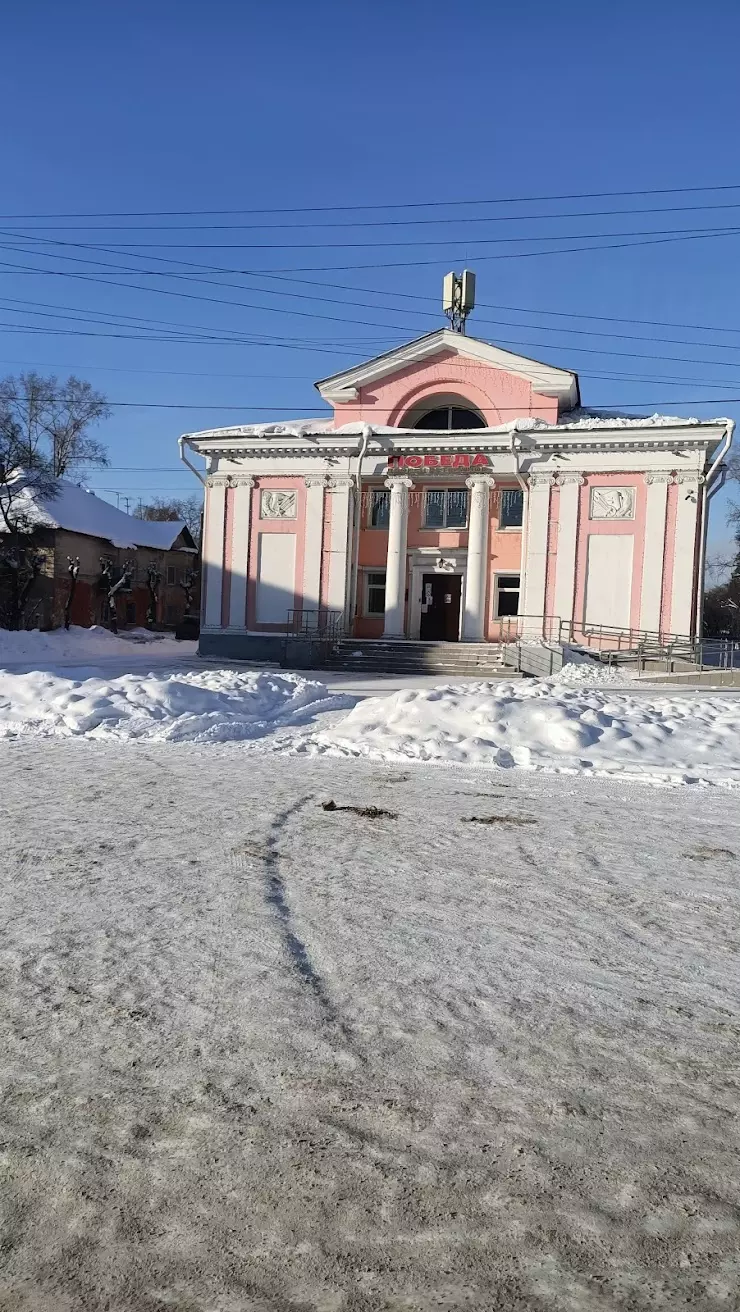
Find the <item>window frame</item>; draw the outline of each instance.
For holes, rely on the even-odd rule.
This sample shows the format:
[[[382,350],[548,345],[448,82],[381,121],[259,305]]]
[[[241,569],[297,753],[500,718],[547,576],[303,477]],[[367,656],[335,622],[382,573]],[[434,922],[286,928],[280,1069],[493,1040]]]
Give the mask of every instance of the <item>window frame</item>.
[[[387,578],[387,570],[380,568],[363,567],[362,608],[362,618],[373,619],[383,618],[385,611],[385,594]],[[384,602],[382,611],[370,610],[369,604],[370,588],[379,589],[381,585],[377,583],[371,585],[370,578],[376,575],[383,575],[383,596]]]
[[[498,621],[518,618],[520,614],[521,599],[522,595],[521,574],[502,570],[493,574],[493,610],[492,619]],[[500,614],[500,597],[502,592],[509,595],[516,592],[518,596],[517,609],[516,614]],[[499,580],[518,578],[518,588],[501,588]]]
[[[513,488],[508,487],[500,489],[499,512],[499,516],[498,531],[506,533],[523,531],[524,513],[524,491],[520,488]],[[503,495],[507,492],[519,492],[521,496],[522,517],[520,523],[515,525],[505,525],[502,523],[503,507]]]
[[[423,495],[421,521],[420,529],[424,532],[467,532],[469,527],[470,505],[470,495],[467,487],[457,485],[447,486],[439,486],[429,485],[422,489]],[[450,493],[457,493],[464,494],[466,506],[465,520],[464,524],[448,526],[447,521],[448,514],[447,507],[447,498]],[[444,523],[440,525],[427,525],[426,516],[427,498],[430,492],[444,493]]]
[[[387,498],[389,521],[390,519],[390,490],[383,487],[372,487],[368,489],[370,494],[368,501],[367,508],[366,527],[373,531],[379,531],[388,532],[389,524],[381,525],[372,523],[373,503],[375,494],[384,494]]]

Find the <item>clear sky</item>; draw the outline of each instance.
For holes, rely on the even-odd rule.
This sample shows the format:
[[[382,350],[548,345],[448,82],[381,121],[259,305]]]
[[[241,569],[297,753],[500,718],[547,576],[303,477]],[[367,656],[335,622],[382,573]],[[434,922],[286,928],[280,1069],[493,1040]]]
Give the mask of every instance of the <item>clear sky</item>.
[[[583,401],[593,405],[644,405],[646,411],[739,417],[740,360],[740,143],[736,65],[740,36],[740,7],[729,0],[620,0],[619,5],[580,0],[456,0],[312,0],[132,0],[119,6],[84,0],[26,0],[3,9],[3,148],[0,244],[0,371],[77,372],[118,401],[165,408],[120,407],[98,434],[109,444],[113,468],[89,477],[89,485],[133,498],[192,490],[192,479],[177,470],[176,437],[182,432],[226,423],[323,412],[312,381],[440,324],[439,298],[442,273],[465,264],[477,271],[480,304],[468,331],[580,372]],[[734,227],[739,233],[675,241],[677,235]],[[570,199],[484,205],[471,202],[567,195]],[[721,496],[711,532],[715,542],[725,537]],[[647,194],[585,199],[585,193],[629,191]],[[694,192],[650,195],[662,188],[705,188]]]

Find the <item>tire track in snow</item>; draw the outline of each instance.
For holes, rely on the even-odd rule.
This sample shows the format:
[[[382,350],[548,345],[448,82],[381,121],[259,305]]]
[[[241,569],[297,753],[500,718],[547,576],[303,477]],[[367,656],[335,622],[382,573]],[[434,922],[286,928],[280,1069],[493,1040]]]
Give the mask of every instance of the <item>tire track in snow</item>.
[[[251,855],[261,863],[265,889],[264,896],[279,929],[285,955],[301,980],[311,992],[319,1006],[325,1024],[334,1027],[353,1050],[353,1055],[361,1064],[365,1064],[365,1057],[357,1051],[356,1038],[347,1022],[342,1019],[331,997],[325,981],[312,959],[308,946],[297,932],[293,914],[288,897],[288,890],[283,870],[279,844],[291,819],[303,810],[315,798],[313,792],[299,798],[274,815],[268,835],[258,850],[253,850]],[[232,861],[241,869],[244,865],[244,858],[232,853]]]

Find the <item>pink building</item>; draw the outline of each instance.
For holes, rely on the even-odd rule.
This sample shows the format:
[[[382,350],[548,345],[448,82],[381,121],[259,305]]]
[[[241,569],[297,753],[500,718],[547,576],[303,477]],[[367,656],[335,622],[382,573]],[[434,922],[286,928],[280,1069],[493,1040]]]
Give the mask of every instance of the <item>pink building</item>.
[[[316,384],[321,396],[333,409],[333,417],[231,427],[186,435],[182,443],[207,458],[203,567],[201,650],[209,655],[279,659],[285,634],[299,616],[308,628],[330,615],[354,638],[496,642],[511,629],[513,616],[523,632],[542,632],[544,617],[556,617],[578,628],[688,635],[700,628],[703,563],[709,499],[733,432],[731,420],[639,419],[592,414],[581,409],[577,375],[444,328]]]

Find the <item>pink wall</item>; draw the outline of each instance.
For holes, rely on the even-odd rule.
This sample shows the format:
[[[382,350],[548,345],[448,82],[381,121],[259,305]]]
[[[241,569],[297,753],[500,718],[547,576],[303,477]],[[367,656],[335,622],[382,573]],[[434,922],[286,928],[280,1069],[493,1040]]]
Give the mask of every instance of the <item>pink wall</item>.
[[[427,398],[440,393],[453,393],[464,398],[481,411],[489,427],[496,426],[518,417],[535,416],[556,423],[558,413],[557,400],[534,392],[530,383],[518,376],[479,361],[445,350],[435,357],[409,366],[386,379],[362,388],[357,401],[335,405],[335,425],[361,421],[396,426],[401,425],[408,410]]]
[[[577,540],[574,618],[579,622],[583,620],[585,608],[586,578],[588,547],[588,540],[591,535],[630,536],[634,538],[630,610],[630,627],[639,628],[645,534],[646,502],[647,491],[643,472],[621,473],[588,475],[580,490],[578,535]],[[636,489],[634,520],[589,520],[591,488],[607,486],[630,486]]]
[[[302,604],[305,550],[306,494],[305,483],[303,477],[258,477],[252,492],[247,597],[247,623],[250,630],[262,632],[275,632],[284,631],[284,624],[260,624],[256,622],[257,571],[259,556],[259,535],[263,533],[296,534],[295,577],[293,581],[293,606],[299,608]],[[292,520],[260,520],[260,491],[272,487],[286,490],[295,489],[297,493],[297,517]]]

